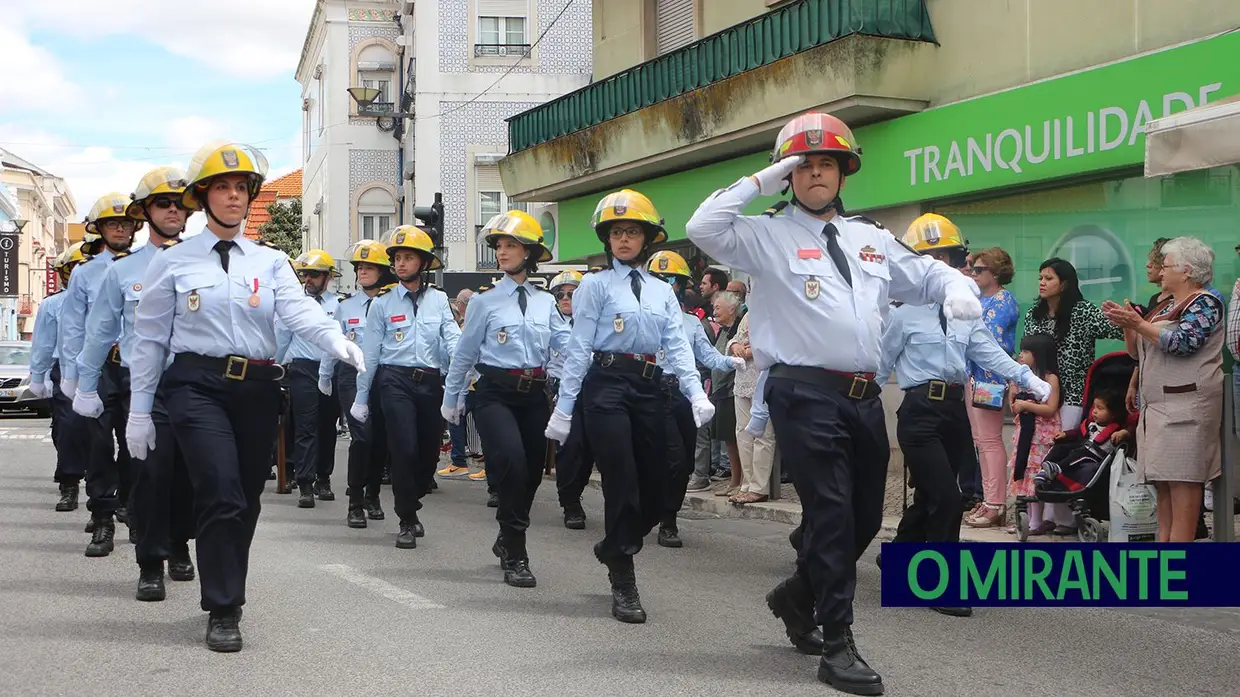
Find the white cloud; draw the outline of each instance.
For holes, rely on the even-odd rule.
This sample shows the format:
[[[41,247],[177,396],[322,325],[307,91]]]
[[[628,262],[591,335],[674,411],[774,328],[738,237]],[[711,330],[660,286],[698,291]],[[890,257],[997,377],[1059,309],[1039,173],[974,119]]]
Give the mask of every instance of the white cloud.
[[[233,76],[252,78],[287,76],[290,80],[297,65],[316,0],[213,0],[209,2],[173,3],[152,3],[148,0],[75,1],[70,8],[54,12],[45,4],[22,0],[0,0],[0,15],[9,24],[21,24],[80,37],[107,35],[137,35],[177,55],[196,60],[208,67]],[[0,46],[8,46],[0,34]]]
[[[45,49],[32,45],[18,26],[6,19],[0,22],[0,76],[4,76],[0,81],[0,115],[13,106],[35,110],[64,110],[64,105],[79,102],[81,90],[66,77],[55,57]]]

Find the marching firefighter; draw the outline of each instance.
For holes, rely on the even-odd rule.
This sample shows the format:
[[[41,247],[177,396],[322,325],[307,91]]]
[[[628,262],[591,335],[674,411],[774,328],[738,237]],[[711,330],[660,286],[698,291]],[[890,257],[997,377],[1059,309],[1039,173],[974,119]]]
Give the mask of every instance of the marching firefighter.
[[[451,361],[441,413],[450,424],[460,423],[461,411],[459,397],[471,368],[478,372],[472,409],[477,429],[488,459],[488,482],[494,484],[500,500],[496,515],[500,530],[492,551],[499,557],[506,584],[529,589],[537,584],[529,563],[526,535],[530,522],[529,511],[543,474],[547,443],[543,433],[550,412],[545,368],[552,348],[562,351],[570,329],[558,310],[554,298],[529,282],[529,273],[536,273],[538,263],[553,259],[538,222],[522,210],[509,211],[484,238],[495,251],[499,267],[506,275],[493,289],[473,299]]]
[[[95,395],[104,406],[97,416],[86,420],[87,429],[90,434],[90,452],[86,467],[87,508],[91,513],[91,540],[84,551],[87,557],[107,557],[114,548],[115,520],[127,521],[126,507],[130,480],[130,455],[125,445],[125,416],[129,382],[128,371],[123,369],[114,335],[106,338],[110,350],[101,360],[101,374]],[[59,324],[59,354],[62,358],[61,392],[76,401],[79,367],[83,362],[82,350],[87,338],[87,317],[98,298],[103,279],[117,256],[131,248],[135,233],[143,224],[128,214],[129,196],[115,192],[99,197],[86,218],[86,233],[99,236],[94,257],[72,276]]]
[[[573,425],[565,442],[561,444],[552,441],[551,447],[555,447],[555,472],[558,499],[563,512],[563,521],[566,529],[585,530],[586,516],[581,504],[581,498],[593,468],[593,456],[589,450],[581,420],[581,405],[580,401],[572,415]],[[582,273],[567,269],[554,277],[548,286],[555,299],[559,313],[572,327],[573,297],[582,280]],[[547,370],[550,377],[550,389],[553,401],[558,400],[558,394],[566,353],[563,348],[552,348]]]
[[[677,514],[682,507],[692,469],[698,428],[694,422],[691,405],[679,388],[679,379],[668,368],[665,351],[660,350],[657,362],[664,371],[662,379],[666,397],[667,457],[669,483],[657,540],[660,546],[675,548],[683,546],[678,529]],[[706,336],[705,329],[697,316],[682,310],[682,328],[697,362],[712,370],[730,372],[744,366],[744,359],[722,355]],[[651,256],[647,267],[651,274],[671,285],[678,301],[683,300],[684,293],[692,281],[692,274],[687,263],[681,255],[669,250],[662,250]]]
[[[78,509],[80,483],[84,477],[89,451],[89,438],[84,419],[72,409],[73,396],[64,394],[59,387],[61,373],[58,346],[58,327],[72,273],[78,266],[89,258],[83,250],[85,242],[78,242],[67,248],[52,264],[60,280],[60,289],[48,297],[40,304],[32,340],[30,391],[38,398],[50,397],[52,407],[52,440],[57,453],[57,462],[54,479],[59,485],[60,497],[54,508],[59,512],[69,512]]]
[[[386,233],[383,242],[399,284],[381,290],[370,302],[362,344],[367,370],[358,375],[356,394],[350,413],[361,423],[369,420],[373,395],[385,422],[394,507],[400,525],[395,544],[400,549],[416,549],[416,538],[424,536],[425,529],[418,516],[422,499],[429,491],[438,464],[443,428],[440,406],[443,402],[445,361],[455,349],[460,333],[444,291],[428,287],[428,273],[443,266],[433,251],[433,243],[427,231],[404,224]]]
[[[648,198],[636,191],[624,190],[606,195],[597,206],[591,222],[608,258],[608,269],[584,277],[574,296],[574,323],[557,404],[547,425],[546,436],[562,443],[570,436],[576,402],[581,398],[583,414],[581,424],[601,475],[605,509],[605,538],[593,547],[596,558],[607,566],[613,597],[612,616],[623,622],[640,623],[646,620],[636,584],[633,558],[642,548],[644,538],[662,518],[667,487],[662,369],[656,363],[656,354],[662,349],[690,403],[696,426],[708,422],[715,411],[704,392],[682,326],[682,311],[670,286],[650,275],[645,266],[654,245],[667,239],[663,221]]]
[[[879,225],[861,217],[846,217],[839,194],[847,178],[860,171],[861,157],[850,129],[836,116],[810,112],[792,119],[777,136],[770,166],[715,193],[702,203],[687,225],[687,237],[714,259],[752,275],[755,289],[749,300],[752,346],[758,368],[769,370],[766,392],[771,421],[786,460],[817,465],[793,468],[793,479],[807,519],[795,577],[779,585],[767,598],[772,611],[784,620],[789,637],[802,651],[813,647],[815,623],[821,626],[824,644],[817,677],[840,690],[857,694],[882,694],[882,679],[858,653],[851,629],[857,560],[880,529],[889,449],[876,373],[881,355],[881,331],[890,298],[911,304],[942,303],[947,317],[971,321],[982,314],[976,286],[967,277],[908,248]],[[742,209],[759,196],[777,196],[791,187],[792,203],[773,215],[743,216]],[[812,588],[814,615],[808,615]]]
[[[981,320],[949,319],[938,302],[925,305],[902,305],[892,311],[882,337],[882,357],[877,375],[880,385],[886,382],[894,367],[904,398],[897,414],[897,436],[911,480],[915,482],[913,502],[905,511],[893,542],[958,542],[963,512],[958,472],[976,454],[965,402],[965,385],[970,361],[1033,394],[1045,403],[1052,389],[1026,366],[1017,363],[1000,347]],[[959,229],[947,218],[930,213],[913,220],[904,237],[904,243],[916,251],[959,271],[966,266],[967,248]],[[971,607],[935,607],[936,612],[954,616],[971,616]]]
[[[331,397],[332,384],[321,385],[322,350],[309,340],[294,335],[285,323],[277,318],[277,361],[284,366],[288,376],[294,437],[291,458],[300,495],[298,507],[313,508],[316,500],[331,501],[335,498],[329,479],[334,469],[339,409],[337,400]],[[334,322],[340,299],[336,293],[328,291],[328,286],[339,274],[332,256],[322,249],[311,249],[294,260],[294,268],[307,296]]]
[[[189,215],[182,203],[185,172],[174,167],[160,167],[147,173],[139,183],[127,208],[127,215],[150,226],[149,242],[136,251],[117,254],[102,280],[98,297],[88,316],[86,341],[78,360],[79,382],[73,409],[88,418],[98,418],[105,408],[97,390],[108,354],[121,362],[118,371],[127,379],[134,356],[134,312],[141,297],[147,269],[160,250],[178,243]],[[136,599],[140,601],[161,601],[165,599],[164,562],[173,581],[191,581],[196,578],[187,543],[193,536],[193,496],[182,452],[177,448],[162,390],[157,390],[151,411],[158,447],[144,458],[132,457],[132,484],[129,507],[131,539],[134,543],[139,572]],[[127,392],[122,399],[127,403],[130,399]]]
[[[384,520],[385,516],[379,498],[385,464],[387,460],[387,445],[382,416],[377,409],[366,422],[357,420],[349,411],[356,398],[358,371],[349,364],[325,358],[321,365],[318,381],[319,391],[330,395],[334,387],[341,409],[344,413],[350,436],[347,470],[347,491],[348,507],[346,523],[351,528],[366,528],[368,520]],[[350,341],[360,346],[367,330],[367,311],[372,301],[384,287],[396,283],[386,248],[380,241],[363,240],[353,244],[345,253],[353,267],[361,291],[340,302],[335,315],[341,330]]]
[[[200,234],[153,255],[135,313],[131,403],[126,435],[131,452],[139,459],[160,448],[152,412],[158,387],[172,422],[173,435],[182,452],[193,488],[197,555],[202,609],[209,612],[205,645],[212,651],[233,652],[243,648],[240,627],[250,549],[261,507],[260,499],[270,467],[270,455],[277,433],[282,368],[274,360],[276,350],[275,317],[280,317],[297,335],[312,336],[321,349],[362,369],[361,351],[345,337],[299,284],[286,254],[265,243],[251,241],[241,233],[245,217],[269,170],[265,157],[253,147],[219,141],[200,148],[187,169],[182,206],[206,213],[206,229]]]

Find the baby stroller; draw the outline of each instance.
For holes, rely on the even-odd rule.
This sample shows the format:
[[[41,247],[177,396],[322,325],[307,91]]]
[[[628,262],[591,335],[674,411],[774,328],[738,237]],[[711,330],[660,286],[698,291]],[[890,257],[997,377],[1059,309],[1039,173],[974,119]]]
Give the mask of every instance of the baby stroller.
[[[1110,454],[1091,449],[1089,454],[1072,463],[1075,477],[1069,478],[1062,475],[1049,482],[1037,481],[1034,497],[1017,497],[1015,504],[1017,520],[1017,539],[1022,542],[1028,539],[1030,531],[1028,505],[1033,502],[1048,504],[1067,503],[1073,512],[1076,524],[1078,539],[1082,542],[1103,542],[1109,539],[1109,518],[1110,508],[1109,487],[1111,466],[1121,458],[1130,457],[1134,450],[1133,442],[1118,445]],[[1087,372],[1082,403],[1086,406],[1085,419],[1089,418],[1089,407],[1099,392],[1117,390],[1126,391],[1136,367],[1136,361],[1125,352],[1114,352],[1096,359]],[[1124,427],[1134,434],[1137,414],[1130,413]]]

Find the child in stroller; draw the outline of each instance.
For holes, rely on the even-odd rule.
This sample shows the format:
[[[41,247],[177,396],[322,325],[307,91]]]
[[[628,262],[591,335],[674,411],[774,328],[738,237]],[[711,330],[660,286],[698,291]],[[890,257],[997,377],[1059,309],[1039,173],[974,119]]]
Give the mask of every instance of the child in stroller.
[[[1090,417],[1073,433],[1060,432],[1055,438],[1055,442],[1035,478],[1036,492],[1082,492],[1093,479],[1109,454],[1130,435],[1125,427],[1129,417],[1125,404],[1125,395],[1117,390],[1098,391],[1093,401]]]

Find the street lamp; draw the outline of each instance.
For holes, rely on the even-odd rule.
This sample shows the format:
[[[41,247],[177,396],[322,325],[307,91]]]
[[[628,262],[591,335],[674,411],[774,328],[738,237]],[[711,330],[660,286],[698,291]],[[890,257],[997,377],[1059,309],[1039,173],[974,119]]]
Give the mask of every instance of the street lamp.
[[[363,116],[377,116],[376,125],[381,132],[389,132],[395,131],[399,120],[414,117],[413,112],[400,112],[394,110],[394,106],[391,102],[375,103],[380,95],[380,89],[365,87],[350,87],[347,91],[358,107],[358,115]]]
[[[19,234],[22,234],[23,228],[27,225],[29,221],[25,219],[18,218],[11,221],[15,227],[15,231]]]

